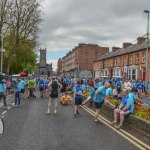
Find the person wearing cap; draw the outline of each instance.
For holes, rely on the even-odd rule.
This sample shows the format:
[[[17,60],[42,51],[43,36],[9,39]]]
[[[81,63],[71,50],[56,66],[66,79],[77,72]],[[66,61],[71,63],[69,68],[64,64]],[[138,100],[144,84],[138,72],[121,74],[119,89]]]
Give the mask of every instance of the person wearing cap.
[[[95,103],[95,109],[96,107],[95,116],[95,123],[99,123],[98,117],[100,113],[100,109],[101,109],[105,99],[106,95],[106,89],[110,87],[110,83],[106,82],[104,85],[104,86],[99,87],[96,92],[95,97],[95,101],[94,99]]]
[[[127,91],[125,88],[122,92],[122,97],[121,104],[119,110],[118,108],[114,110],[114,121],[110,123],[112,124],[110,125],[114,125],[115,127],[115,128],[119,129],[123,126],[124,118],[125,116],[131,114],[129,113],[133,113],[134,107],[134,103],[133,99],[129,96]],[[116,123],[117,124],[118,115],[120,119],[119,125],[117,127]]]
[[[6,99],[6,80],[4,78],[1,82],[0,80],[0,102],[3,97],[4,108],[7,108]]]

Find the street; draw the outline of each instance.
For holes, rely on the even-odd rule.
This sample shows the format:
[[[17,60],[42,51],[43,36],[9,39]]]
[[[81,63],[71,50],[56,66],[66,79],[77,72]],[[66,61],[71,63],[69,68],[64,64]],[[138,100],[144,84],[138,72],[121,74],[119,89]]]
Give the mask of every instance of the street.
[[[69,106],[63,106],[59,103],[58,110],[58,115],[48,115],[45,113],[47,110],[47,98],[42,98],[44,99],[40,99],[28,101],[26,98],[21,101],[21,106],[15,108],[11,107],[3,116],[2,114],[5,126],[5,131],[3,136],[0,142],[0,149],[3,150],[50,150],[50,149],[69,150],[116,150],[121,148],[123,150],[137,150],[138,148],[124,138],[102,123],[96,125],[93,120],[93,116],[86,112],[85,110],[81,109],[81,115],[76,118],[73,117],[73,104]],[[3,108],[1,108],[2,113]]]

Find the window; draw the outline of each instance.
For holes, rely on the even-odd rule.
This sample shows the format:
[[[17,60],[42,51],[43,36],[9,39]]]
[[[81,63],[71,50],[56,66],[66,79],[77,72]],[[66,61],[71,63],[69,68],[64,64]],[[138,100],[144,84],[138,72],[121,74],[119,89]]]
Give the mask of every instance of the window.
[[[124,65],[127,65],[126,54],[124,57]]]
[[[142,63],[145,63],[146,59],[146,55],[145,51],[143,52],[142,53]]]
[[[131,79],[131,68],[128,73],[128,78]]]
[[[140,63],[139,62],[139,53],[136,53],[136,64]]]
[[[131,65],[133,62],[133,57],[131,53],[129,56],[129,64]]]

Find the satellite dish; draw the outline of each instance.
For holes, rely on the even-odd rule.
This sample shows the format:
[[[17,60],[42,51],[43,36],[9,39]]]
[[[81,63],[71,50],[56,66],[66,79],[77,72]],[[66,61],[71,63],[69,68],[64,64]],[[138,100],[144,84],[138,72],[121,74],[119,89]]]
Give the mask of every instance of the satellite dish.
[[[3,135],[4,131],[4,123],[2,119],[0,117],[0,139]]]

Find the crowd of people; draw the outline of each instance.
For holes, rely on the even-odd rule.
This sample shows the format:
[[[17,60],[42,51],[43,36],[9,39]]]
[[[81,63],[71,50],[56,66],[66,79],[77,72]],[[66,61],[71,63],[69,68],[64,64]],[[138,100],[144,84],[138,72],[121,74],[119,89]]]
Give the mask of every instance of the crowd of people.
[[[14,107],[20,106],[20,99],[23,99],[25,91],[27,92],[27,99],[30,100],[30,96],[37,100],[37,88],[40,93],[40,97],[48,97],[48,105],[47,114],[52,114],[52,105],[54,105],[54,109],[53,113],[56,114],[58,111],[58,98],[62,105],[69,105],[73,99],[75,103],[74,110],[74,117],[77,118],[80,113],[79,110],[80,106],[89,103],[95,105],[95,117],[94,119],[95,123],[99,123],[98,117],[103,104],[110,104],[109,97],[119,98],[121,102],[120,106],[114,110],[114,121],[110,124],[115,126],[118,130],[122,127],[124,120],[125,115],[128,115],[133,112],[134,108],[134,104],[137,103],[137,99],[142,97],[143,93],[147,91],[148,97],[150,93],[150,83],[146,83],[141,81],[142,80],[136,81],[132,81],[127,79],[123,80],[118,79],[114,80],[106,79],[98,79],[84,77],[80,78],[68,77],[53,77],[51,78],[43,78],[36,80],[33,78],[17,78],[15,82],[15,86],[13,89],[15,96],[14,103]],[[0,101],[3,97],[4,108],[7,108],[6,95],[10,97],[12,93],[12,85],[11,80],[7,80],[3,79],[0,83]],[[91,94],[85,98],[84,91],[87,91]],[[120,117],[119,125],[117,125],[117,117]]]

